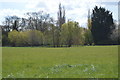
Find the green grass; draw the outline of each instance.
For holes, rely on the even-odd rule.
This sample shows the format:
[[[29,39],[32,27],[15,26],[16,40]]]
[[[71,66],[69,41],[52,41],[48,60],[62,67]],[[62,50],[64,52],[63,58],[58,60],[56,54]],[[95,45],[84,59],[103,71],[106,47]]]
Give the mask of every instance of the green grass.
[[[82,46],[80,47],[62,48],[52,48],[30,47],[4,47],[2,48],[3,52],[2,54],[3,56],[3,62],[2,67],[3,65],[2,72],[2,77],[6,78],[10,77],[11,78],[117,78],[118,76],[118,47],[116,46],[86,46],[82,47]]]
[[[0,46],[0,79],[2,79],[2,48]]]

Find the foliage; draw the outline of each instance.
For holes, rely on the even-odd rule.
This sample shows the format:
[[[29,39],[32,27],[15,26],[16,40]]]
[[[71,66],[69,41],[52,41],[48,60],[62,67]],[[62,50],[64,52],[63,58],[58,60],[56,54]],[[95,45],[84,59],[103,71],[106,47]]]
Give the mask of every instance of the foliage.
[[[111,33],[114,28],[113,23],[114,25],[113,20],[112,13],[104,8],[101,7],[99,8],[96,6],[93,11],[92,16],[92,26],[91,30],[95,44],[104,44],[105,41],[107,44],[108,41],[106,40],[109,40],[109,37]]]
[[[85,32],[84,37],[85,35],[85,44],[91,45],[93,42],[93,38],[90,30],[88,28]]]
[[[67,45],[70,47],[72,45],[79,45],[82,39],[81,35],[82,37],[82,29],[80,28],[78,23],[76,22],[69,21],[69,22],[62,25],[61,32],[61,44],[64,45],[62,44]]]
[[[60,42],[61,30],[62,24],[66,23],[65,22],[65,11],[64,6],[62,7],[60,2],[59,7],[59,9],[57,15],[58,15],[57,26],[56,30],[57,28],[56,32],[57,30],[56,35],[56,44],[58,48],[60,45],[61,40]]]
[[[14,31],[8,33],[8,37],[10,41],[12,43],[12,47],[13,46],[17,45],[19,38],[18,33],[15,29]]]
[[[27,44],[31,46],[38,46],[43,44],[43,36],[42,32],[35,30],[31,30],[26,32],[27,38]]]
[[[40,31],[34,30],[32,30],[24,32],[19,32],[15,30],[13,31],[12,31],[8,33],[8,37],[13,47],[14,46],[36,46],[44,44],[43,43],[43,35]]]
[[[120,25],[118,24],[117,26],[117,24],[113,26],[117,27],[113,30],[111,35],[110,38],[112,40],[113,44],[120,44],[120,32],[119,34],[120,30],[120,27],[119,29]]]
[[[7,35],[3,34],[2,35],[2,46],[8,45],[7,46],[9,45],[9,40]]]
[[[92,23],[91,19],[88,19],[88,25],[87,23],[88,29],[92,30],[91,29],[92,25],[91,23]]]

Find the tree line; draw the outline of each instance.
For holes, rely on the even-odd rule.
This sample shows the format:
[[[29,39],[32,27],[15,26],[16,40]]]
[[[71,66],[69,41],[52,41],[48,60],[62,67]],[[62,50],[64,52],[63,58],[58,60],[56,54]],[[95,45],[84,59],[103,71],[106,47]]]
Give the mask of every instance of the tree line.
[[[65,46],[70,47],[73,45],[96,45],[115,44],[120,44],[118,43],[120,39],[119,40],[118,30],[119,32],[118,26],[113,20],[112,13],[104,8],[95,6],[93,10],[92,11],[92,15],[89,10],[88,13],[88,19],[87,28],[84,28],[80,26],[78,22],[69,20],[66,21],[66,15],[65,17],[66,12],[64,6],[63,7],[60,3],[59,6],[57,14],[58,17],[57,20],[54,20],[50,15],[43,12],[44,11],[36,12],[31,12],[25,13],[25,18],[21,18],[17,16],[6,16],[3,25],[1,26],[2,30],[2,45],[5,46],[47,46],[60,47]]]

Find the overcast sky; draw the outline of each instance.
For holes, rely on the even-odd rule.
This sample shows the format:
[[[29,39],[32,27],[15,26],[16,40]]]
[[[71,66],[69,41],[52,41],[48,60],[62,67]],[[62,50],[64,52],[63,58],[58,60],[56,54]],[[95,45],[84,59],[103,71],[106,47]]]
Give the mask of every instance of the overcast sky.
[[[84,27],[86,27],[88,11],[88,9],[90,9],[92,13],[92,9],[96,6],[95,5],[104,7],[113,13],[113,16],[114,20],[118,20],[118,1],[120,0],[0,0],[0,26],[4,20],[4,17],[10,15],[16,15],[20,17],[25,17],[24,13],[29,12],[33,12],[44,11],[45,13],[49,13],[51,17],[54,17],[52,18],[57,19],[58,4],[60,3],[65,7],[66,11],[66,18],[69,19],[79,22],[80,25]]]

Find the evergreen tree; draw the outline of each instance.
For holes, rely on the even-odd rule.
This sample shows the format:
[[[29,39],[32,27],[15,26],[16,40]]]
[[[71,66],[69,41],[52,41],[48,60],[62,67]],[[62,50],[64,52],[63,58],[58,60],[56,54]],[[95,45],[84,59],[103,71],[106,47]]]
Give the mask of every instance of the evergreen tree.
[[[109,37],[111,33],[114,28],[113,24],[114,26],[113,20],[112,13],[104,8],[101,7],[99,8],[96,6],[93,11],[92,16],[92,26],[91,30],[95,44],[109,44],[108,41],[109,41]]]

